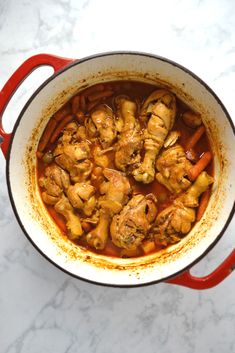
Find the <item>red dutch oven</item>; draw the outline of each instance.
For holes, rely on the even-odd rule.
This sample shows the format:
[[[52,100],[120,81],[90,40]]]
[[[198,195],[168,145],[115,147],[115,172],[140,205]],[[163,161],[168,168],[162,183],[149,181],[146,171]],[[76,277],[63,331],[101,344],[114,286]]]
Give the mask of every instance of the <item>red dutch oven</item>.
[[[58,267],[71,275],[91,282],[105,285],[131,287],[156,283],[163,281],[196,289],[205,289],[215,286],[231,273],[235,267],[235,249],[216,270],[207,276],[200,278],[190,275],[190,268],[198,261],[214,246],[224,233],[234,213],[235,179],[235,164],[234,151],[235,145],[234,126],[230,117],[223,104],[212,90],[197,76],[182,66],[170,60],[150,54],[135,52],[111,52],[75,60],[44,54],[35,55],[24,62],[9,79],[0,92],[0,126],[1,148],[6,160],[6,170],[9,195],[15,215],[24,233],[41,254]],[[114,258],[96,254],[76,245],[64,236],[48,214],[40,197],[36,173],[36,150],[41,135],[51,115],[55,112],[73,95],[85,87],[101,82],[127,79],[140,81],[169,87],[179,98],[201,113],[214,152],[215,179],[209,204],[203,217],[181,242],[159,252],[144,257],[129,259]],[[48,65],[54,68],[54,74],[36,90],[21,111],[11,134],[5,133],[1,121],[2,115],[10,99],[21,83],[33,70],[42,65]]]

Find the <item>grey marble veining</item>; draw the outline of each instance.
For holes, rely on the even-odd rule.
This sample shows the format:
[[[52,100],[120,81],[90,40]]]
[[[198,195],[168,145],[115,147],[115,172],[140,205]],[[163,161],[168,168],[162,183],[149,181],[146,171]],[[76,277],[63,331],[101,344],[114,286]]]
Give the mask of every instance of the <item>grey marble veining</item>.
[[[74,279],[63,273],[46,261],[32,246],[23,234],[13,214],[8,196],[5,178],[5,161],[0,153],[0,353],[117,353],[121,352],[204,353],[235,353],[235,273],[218,286],[208,291],[200,292],[165,284],[132,289],[115,289],[93,285]],[[165,56],[183,64],[204,79],[218,93],[234,120],[235,112],[235,4],[233,0],[191,0],[162,1],[150,0],[141,1],[75,0],[18,0],[0,0],[0,88],[13,71],[28,57],[36,53],[46,52],[64,56],[77,58],[99,52],[119,49],[146,51]],[[215,268],[234,247],[235,220],[233,220],[222,239],[210,253],[191,270],[198,275],[205,275]],[[41,71],[28,79],[18,92],[4,115],[4,125],[7,130],[11,129],[21,108],[34,89],[49,75],[50,71]]]

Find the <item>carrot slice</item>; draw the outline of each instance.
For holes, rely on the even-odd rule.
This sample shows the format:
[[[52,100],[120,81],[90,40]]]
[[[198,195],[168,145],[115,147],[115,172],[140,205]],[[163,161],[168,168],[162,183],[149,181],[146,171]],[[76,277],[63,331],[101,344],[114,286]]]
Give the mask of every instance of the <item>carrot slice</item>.
[[[92,93],[103,91],[105,87],[104,84],[99,84],[94,86],[93,86],[86,89],[84,93],[86,96],[90,94],[94,94]]]
[[[210,195],[211,194],[210,189],[208,189],[201,195],[200,202],[197,212],[196,221],[200,221],[200,220],[202,217],[207,207],[209,201]]]
[[[205,152],[199,160],[188,172],[189,179],[192,181],[196,180],[196,179],[199,175],[207,166],[210,162],[212,158],[212,154],[209,152]]]
[[[145,254],[147,254],[155,250],[156,249],[155,242],[152,240],[146,240],[142,242],[141,246]]]
[[[86,109],[86,100],[84,95],[81,95],[80,98],[80,108],[84,113]]]
[[[100,99],[109,97],[113,95],[113,91],[111,90],[107,90],[105,91],[94,93],[92,94],[87,97],[90,102],[92,102]]]
[[[204,126],[200,126],[190,138],[187,142],[186,147],[185,145],[185,150],[188,151],[194,147],[204,133],[205,132],[205,128]]]
[[[38,151],[42,153],[45,148],[50,139],[52,134],[56,127],[56,121],[52,118],[48,123],[41,138],[38,147]]]
[[[78,96],[74,96],[72,99],[72,113],[75,114],[76,114],[79,108],[80,98],[81,97],[77,95]]]
[[[43,155],[43,153],[38,151],[37,150],[36,154],[39,159],[41,159]]]
[[[94,100],[96,101],[90,102],[88,103],[87,108],[88,113],[89,112],[98,104],[99,100]]]
[[[63,107],[56,112],[53,117],[57,122],[59,122],[69,114],[71,113],[71,107],[68,105],[67,105]]]
[[[59,136],[61,132],[68,123],[72,121],[73,118],[72,115],[69,115],[65,117],[58,125],[52,135],[50,141],[52,143],[54,143]]]

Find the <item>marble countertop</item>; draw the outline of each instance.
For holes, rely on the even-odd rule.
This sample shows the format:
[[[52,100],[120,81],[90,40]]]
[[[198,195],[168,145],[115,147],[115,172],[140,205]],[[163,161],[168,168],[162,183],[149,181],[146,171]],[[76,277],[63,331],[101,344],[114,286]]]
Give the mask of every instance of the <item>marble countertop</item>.
[[[0,353],[101,353],[136,352],[224,353],[235,353],[235,272],[216,288],[202,292],[165,284],[132,289],[119,289],[96,286],[70,277],[47,262],[35,249],[24,236],[13,214],[7,192],[5,177],[5,160],[0,152]],[[95,53],[113,50],[136,50],[154,53],[173,59],[192,70],[211,86],[221,99],[235,120],[235,4],[233,0],[193,0],[135,1],[121,0],[117,1],[93,0],[0,0],[0,88],[20,64],[31,55],[44,52],[70,57],[78,58]],[[10,131],[25,101],[37,87],[51,72],[47,69],[41,69],[40,73],[35,72],[18,91],[4,114],[4,127]],[[229,253],[234,247],[235,219],[233,219],[222,239],[210,253],[191,270],[196,275],[205,275],[215,268]]]

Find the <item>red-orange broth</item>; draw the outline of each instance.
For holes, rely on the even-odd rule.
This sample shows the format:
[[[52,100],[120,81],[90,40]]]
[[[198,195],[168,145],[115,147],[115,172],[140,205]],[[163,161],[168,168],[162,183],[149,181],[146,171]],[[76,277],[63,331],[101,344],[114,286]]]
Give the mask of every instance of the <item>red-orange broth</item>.
[[[157,87],[153,85],[140,82],[128,81],[117,81],[113,82],[108,82],[106,85],[107,89],[111,89],[114,91],[114,95],[126,95],[138,103],[138,107],[142,105],[144,101]],[[138,183],[132,176],[128,176],[131,184],[134,190],[145,195],[151,193],[155,194],[158,200],[157,205],[158,213],[172,204],[173,200],[180,195],[174,195],[164,186],[155,179],[152,183],[148,184]],[[180,132],[179,144],[185,147],[188,139],[195,131],[195,129],[188,127],[181,118],[182,113],[191,109],[177,97],[177,113],[174,125],[172,129]],[[109,256],[120,257],[121,249],[114,245],[110,238],[108,238],[107,244],[104,250],[97,250],[87,244],[85,236],[81,236],[80,239],[73,241],[78,245],[86,248],[93,252]],[[44,203],[47,210],[52,218],[63,233],[66,234],[66,223],[64,217],[56,212],[53,207]],[[194,149],[198,157],[206,151],[212,152],[207,134],[205,132],[200,139],[200,143],[197,143]],[[43,175],[46,165],[42,161],[40,153],[38,153],[37,164],[37,174],[39,179]],[[113,103],[113,96],[102,100],[102,102],[110,106],[115,112],[115,107]],[[213,176],[214,171],[213,160],[206,168],[207,173]],[[110,163],[109,168],[115,168],[114,161],[114,153],[108,153]],[[48,143],[43,152],[52,151],[57,143],[57,139],[54,144]],[[134,256],[141,256],[145,255],[141,247],[139,247]],[[71,107],[71,99],[63,106],[66,108]],[[153,252],[159,251],[161,248],[158,245]],[[79,92],[79,94],[86,94],[86,90]],[[95,185],[93,186],[97,187],[100,185]],[[89,115],[86,110],[86,115]]]

